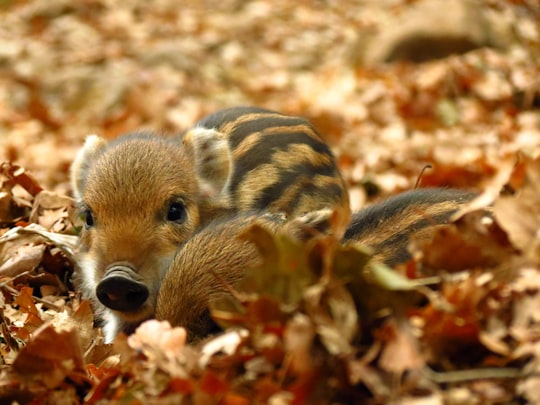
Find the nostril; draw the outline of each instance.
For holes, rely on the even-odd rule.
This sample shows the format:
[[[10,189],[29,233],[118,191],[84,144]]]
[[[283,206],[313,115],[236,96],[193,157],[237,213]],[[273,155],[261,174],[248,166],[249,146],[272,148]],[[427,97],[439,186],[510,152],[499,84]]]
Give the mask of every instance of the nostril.
[[[149,296],[149,290],[144,284],[134,280],[122,274],[114,274],[114,273],[105,277],[98,285],[96,289],[96,294],[100,302],[107,307],[111,309],[126,312],[138,310]]]

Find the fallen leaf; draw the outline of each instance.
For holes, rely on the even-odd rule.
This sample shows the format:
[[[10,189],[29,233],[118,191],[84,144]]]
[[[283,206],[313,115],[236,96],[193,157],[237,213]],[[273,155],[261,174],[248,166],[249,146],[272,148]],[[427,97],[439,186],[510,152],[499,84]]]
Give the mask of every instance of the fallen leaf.
[[[384,326],[386,339],[385,339],[380,358],[378,362],[382,369],[393,373],[400,374],[409,371],[421,369],[425,364],[425,360],[419,349],[419,341],[413,335],[409,325],[403,321],[394,320],[387,322]]]
[[[13,252],[7,252],[3,254],[9,258],[0,266],[0,275],[13,278],[25,272],[29,272],[37,268],[42,261],[46,246],[42,244],[36,245],[22,245]]]
[[[540,257],[537,252],[540,246],[540,240],[538,237],[538,230],[540,226],[540,159],[534,160],[527,160],[524,184],[517,192],[517,196],[503,196],[496,201],[494,207],[494,215],[500,225],[508,234],[509,238],[516,248],[520,249],[533,260],[540,261]]]
[[[284,333],[284,346],[290,357],[290,362],[291,372],[296,375],[300,375],[307,372],[313,368],[311,355],[313,342],[315,337],[315,327],[308,317],[301,314],[296,314],[287,324]]]
[[[65,232],[72,229],[74,226],[72,222],[74,200],[69,197],[50,192],[44,190],[37,194],[29,217],[29,221],[43,226],[48,231],[53,231],[57,233]]]
[[[85,371],[82,355],[82,351],[79,345],[79,339],[75,329],[58,332],[49,324],[45,324],[36,331],[34,336],[19,353],[13,365],[13,370],[26,381],[42,384],[48,388],[54,388],[59,386],[66,377],[78,373],[84,375]]]

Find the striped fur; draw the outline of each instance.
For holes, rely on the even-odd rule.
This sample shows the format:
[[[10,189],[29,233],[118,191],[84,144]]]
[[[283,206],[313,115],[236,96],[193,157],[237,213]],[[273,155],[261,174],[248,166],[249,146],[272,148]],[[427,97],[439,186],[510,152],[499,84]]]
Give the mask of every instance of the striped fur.
[[[220,111],[205,118],[183,134],[169,137],[148,133],[127,134],[111,142],[91,135],[73,163],[71,175],[74,193],[87,224],[82,233],[79,263],[81,268],[79,285],[85,296],[91,298],[105,322],[105,332],[108,342],[121,330],[127,331],[154,312],[159,284],[180,245],[190,238],[198,229],[216,218],[247,212],[266,212],[283,214],[290,219],[312,212],[338,212],[336,226],[330,230],[342,233],[350,217],[347,189],[330,150],[313,127],[306,120],[256,108],[240,107]]]
[[[473,199],[476,194],[454,189],[431,188],[409,191],[387,199],[353,214],[350,225],[344,236],[344,243],[360,243],[373,249],[375,259],[384,262],[389,265],[405,262],[410,256],[407,247],[411,235],[421,236],[422,231],[429,227],[446,223],[455,212],[465,203]]]
[[[197,340],[217,330],[209,312],[209,304],[228,292],[224,285],[233,285],[243,278],[245,270],[259,265],[263,259],[253,243],[248,241],[242,235],[254,222],[272,231],[285,233],[301,240],[306,234],[303,228],[312,224],[311,217],[306,223],[302,217],[284,224],[266,216],[243,214],[224,220],[214,222],[200,230],[179,250],[162,282],[156,306],[156,317],[161,320],[168,320],[173,326],[185,326],[190,340]],[[354,214],[343,240],[343,244],[357,244],[371,247],[374,252],[374,259],[392,265],[404,262],[410,258],[407,248],[410,236],[420,236],[434,227],[448,222],[453,213],[466,202],[474,198],[474,194],[458,190],[434,188],[409,191],[375,204]]]
[[[238,107],[220,111],[207,117],[196,124],[195,128],[186,133],[185,137],[196,145],[199,129],[211,130],[227,139],[231,164],[229,176],[221,186],[218,199],[223,205],[236,211],[266,210],[283,212],[288,216],[292,217],[323,208],[338,208],[345,213],[349,211],[347,190],[332,153],[313,126],[305,119],[251,107]],[[198,161],[212,161],[213,148],[202,148],[195,146]]]

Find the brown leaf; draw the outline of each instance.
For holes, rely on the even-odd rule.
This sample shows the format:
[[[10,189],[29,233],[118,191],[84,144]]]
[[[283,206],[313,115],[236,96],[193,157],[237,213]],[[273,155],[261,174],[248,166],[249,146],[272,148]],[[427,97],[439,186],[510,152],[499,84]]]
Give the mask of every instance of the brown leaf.
[[[308,288],[305,293],[305,298],[306,312],[309,316],[314,324],[318,335],[326,348],[332,355],[344,355],[349,353],[352,349],[351,343],[358,330],[358,317],[354,301],[351,295],[344,286],[334,283],[320,283]]]
[[[382,369],[394,373],[400,374],[406,371],[422,369],[425,365],[425,360],[419,350],[419,342],[413,335],[410,327],[407,323],[402,321],[393,320],[386,323],[384,327],[386,337],[384,346],[378,363]]]
[[[194,384],[191,380],[187,379],[176,378],[172,378],[169,384],[169,389],[175,392],[183,394],[188,394],[193,392],[195,388]]]
[[[296,314],[292,319],[288,321],[284,333],[284,345],[287,352],[290,357],[290,369],[293,374],[300,375],[307,372],[313,368],[311,353],[314,337],[315,339],[315,328],[313,324],[307,316],[300,314]]]
[[[435,269],[453,272],[484,267],[494,267],[504,262],[515,253],[514,249],[510,246],[503,231],[490,219],[486,217],[483,211],[476,211],[464,215],[457,223],[433,227],[422,233],[421,238],[411,237],[411,249],[416,255],[420,255],[420,262],[429,269]]]
[[[494,202],[503,190],[504,186],[512,179],[517,169],[519,172],[519,164],[516,168],[514,155],[502,158],[498,163],[497,172],[484,187],[482,192],[479,196],[468,203],[464,204],[461,209],[453,215],[453,219],[456,220],[468,213],[479,210],[483,210]]]
[[[530,325],[540,325],[540,272],[535,268],[525,268],[520,271],[516,280],[511,286],[513,293],[513,316],[509,331],[512,338],[519,342],[525,343],[531,341],[535,341],[538,333],[538,328]]]
[[[540,255],[537,253],[540,246],[540,239],[538,236],[538,229],[540,229],[540,159],[534,160],[526,160],[526,167],[524,183],[515,196],[503,196],[496,201],[494,207],[494,214],[501,227],[508,233],[508,237],[514,245],[532,259],[536,261],[540,261]]]
[[[18,295],[15,299],[13,303],[19,306],[21,311],[34,316],[40,319],[40,315],[35,305],[33,296],[33,292],[32,288],[28,287],[23,287]]]
[[[0,190],[0,223],[7,223],[12,220],[14,216],[12,211],[13,211],[12,207],[13,201],[12,195],[8,191],[4,191]]]
[[[86,397],[87,403],[92,404],[96,402],[105,398],[106,391],[115,383],[115,380],[119,380],[121,377],[121,370],[117,368],[100,367],[98,368],[93,365],[90,365],[87,367],[89,375],[89,378],[95,381],[95,384]]]
[[[247,269],[244,279],[240,282],[239,291],[255,292],[277,298],[282,305],[289,306],[295,306],[301,300],[304,288],[308,285],[314,283],[316,271],[309,261],[312,245],[308,244],[301,244],[287,235],[283,234],[273,234],[267,229],[258,225],[254,225],[246,232],[245,237],[254,243],[262,256],[263,262],[260,268]]]
[[[58,387],[61,382],[68,376],[74,373],[84,373],[84,363],[78,335],[76,329],[66,330],[59,332],[51,324],[45,324],[35,332],[35,335],[19,353],[13,365],[13,370],[25,378],[25,380],[41,383],[49,388]]]
[[[82,301],[79,306],[75,312],[72,316],[73,325],[78,331],[79,336],[81,340],[81,347],[86,351],[91,344],[93,340],[96,336],[95,332],[93,328],[94,321],[94,317],[91,306],[89,301]]]
[[[489,302],[488,297],[497,296],[493,294],[495,284],[483,281],[482,276],[468,276],[465,280],[458,282],[449,282],[442,285],[441,295],[452,307],[451,311],[439,309],[431,304],[417,311],[417,315],[422,319],[423,331],[422,339],[428,347],[428,352],[432,359],[437,359],[441,356],[451,358],[453,362],[460,362],[478,361],[487,353],[487,349],[481,345],[480,336],[484,326],[483,321],[486,313],[490,312],[487,306]]]
[[[229,384],[220,377],[215,373],[210,370],[206,370],[203,374],[199,383],[200,389],[206,393],[212,396],[223,394],[227,392],[229,388]]]
[[[248,405],[253,402],[252,401],[251,399],[243,397],[237,394],[231,393],[226,393],[221,402],[224,405]]]
[[[71,222],[71,214],[73,210],[74,202],[72,198],[47,191],[41,191],[35,198],[29,220],[30,222],[39,224],[49,231],[60,232],[73,228],[73,224]]]
[[[136,329],[135,333],[129,336],[127,341],[129,346],[137,351],[144,352],[146,356],[156,361],[160,361],[160,354],[170,358],[174,358],[180,356],[185,345],[187,336],[185,328],[179,327],[171,327],[168,321],[149,320],[144,322]]]
[[[18,184],[24,188],[30,195],[35,196],[41,191],[43,190],[34,177],[27,173],[25,169],[9,162],[5,162],[0,165],[0,188],[10,187],[11,188]]]
[[[250,300],[245,304],[246,314],[245,319],[248,326],[255,327],[262,324],[265,325],[279,325],[286,320],[286,315],[283,311],[280,302],[274,298],[262,296]]]
[[[20,341],[18,341],[12,333],[9,327],[10,323],[8,319],[4,315],[2,310],[0,307],[0,324],[1,328],[2,336],[6,343],[6,344],[11,351],[18,352],[20,347],[19,346]],[[4,353],[2,361],[6,361]],[[11,365],[11,362],[7,363]]]
[[[3,256],[9,257],[0,267],[0,275],[13,278],[24,272],[31,271],[38,267],[42,260],[46,247],[44,244],[39,244],[35,245],[24,245],[19,247],[14,251],[4,253]]]

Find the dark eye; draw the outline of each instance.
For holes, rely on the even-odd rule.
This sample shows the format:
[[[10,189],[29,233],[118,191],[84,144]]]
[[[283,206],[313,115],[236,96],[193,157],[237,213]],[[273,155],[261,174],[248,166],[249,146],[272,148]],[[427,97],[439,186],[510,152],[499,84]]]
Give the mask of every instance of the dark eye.
[[[187,216],[186,209],[183,203],[179,202],[174,202],[170,204],[167,215],[167,220],[179,223],[183,223],[186,219]]]
[[[82,219],[84,220],[86,227],[92,227],[94,224],[94,219],[90,210],[89,209],[85,209],[82,213]]]

